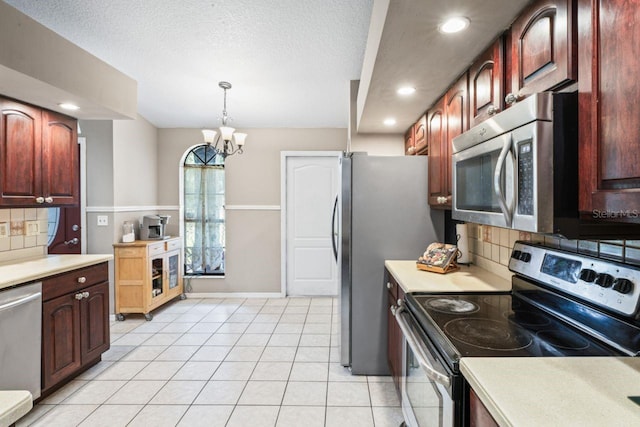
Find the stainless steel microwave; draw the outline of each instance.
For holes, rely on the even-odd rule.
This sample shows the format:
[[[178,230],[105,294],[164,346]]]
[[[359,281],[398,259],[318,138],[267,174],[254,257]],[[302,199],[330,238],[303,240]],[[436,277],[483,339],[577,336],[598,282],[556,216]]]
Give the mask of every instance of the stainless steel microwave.
[[[577,93],[559,93],[543,92],[529,97],[453,139],[452,172],[452,219],[540,233],[550,233],[570,236],[575,234],[574,226],[578,218],[578,198]]]

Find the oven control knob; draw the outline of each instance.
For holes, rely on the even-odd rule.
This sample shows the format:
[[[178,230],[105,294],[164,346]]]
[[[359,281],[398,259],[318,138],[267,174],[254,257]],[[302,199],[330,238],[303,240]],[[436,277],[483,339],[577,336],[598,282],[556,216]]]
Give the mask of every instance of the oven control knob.
[[[522,252],[520,256],[520,260],[526,263],[530,262],[531,258],[531,253],[526,252]]]
[[[519,250],[514,250],[511,256],[511,258],[513,258],[517,260],[519,260],[522,252]]]
[[[589,283],[591,283],[596,279],[597,275],[597,274],[594,270],[588,269],[584,269],[580,271],[579,279]]]
[[[613,289],[618,292],[622,294],[628,294],[632,292],[634,287],[633,282],[627,279],[621,278],[616,278],[613,283]]]
[[[614,278],[610,275],[605,273],[599,273],[595,279],[595,283],[600,286],[604,288],[608,288],[612,286]]]

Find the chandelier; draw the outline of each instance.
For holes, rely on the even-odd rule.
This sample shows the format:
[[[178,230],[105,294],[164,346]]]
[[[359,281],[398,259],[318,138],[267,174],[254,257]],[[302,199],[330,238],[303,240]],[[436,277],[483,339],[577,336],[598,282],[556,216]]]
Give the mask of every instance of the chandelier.
[[[226,125],[229,118],[226,107],[227,90],[233,88],[229,82],[222,81],[217,84],[224,92],[223,114],[221,119],[222,125],[219,129],[219,134],[217,131],[208,129],[202,130],[205,143],[213,146],[217,154],[221,155],[225,158],[237,153],[242,154],[245,141],[247,134],[235,132],[235,129]]]

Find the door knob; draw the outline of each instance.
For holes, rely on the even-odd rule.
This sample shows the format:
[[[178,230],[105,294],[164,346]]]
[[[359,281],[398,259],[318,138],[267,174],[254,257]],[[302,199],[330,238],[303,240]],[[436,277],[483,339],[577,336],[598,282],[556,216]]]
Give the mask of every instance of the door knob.
[[[53,197],[46,197],[45,200],[45,202],[49,204],[52,203],[53,203],[54,200]]]
[[[499,108],[496,107],[492,105],[487,109],[488,116],[489,115],[491,116],[497,114],[499,112]]]
[[[45,201],[44,197],[38,197],[35,199],[36,203],[41,204],[45,202]]]
[[[84,296],[83,297],[83,293],[79,293],[75,294],[75,299],[78,300],[82,300]]]
[[[86,282],[86,277],[82,276],[77,279],[78,283],[83,284]]]
[[[72,227],[72,231],[77,231],[81,228],[76,224],[75,223]]]

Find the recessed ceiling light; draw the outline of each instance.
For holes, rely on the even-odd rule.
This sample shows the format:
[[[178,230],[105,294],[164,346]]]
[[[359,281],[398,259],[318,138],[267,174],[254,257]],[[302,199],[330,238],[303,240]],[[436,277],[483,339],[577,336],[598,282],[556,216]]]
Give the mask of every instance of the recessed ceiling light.
[[[397,94],[405,96],[414,94],[416,91],[415,87],[405,86],[404,87],[400,87],[397,91]]]
[[[61,103],[57,105],[66,110],[70,110],[74,111],[79,109],[80,107],[74,104],[70,103]]]
[[[451,33],[456,33],[465,30],[469,26],[470,22],[468,18],[464,17],[451,17],[444,22],[440,24],[439,29],[442,33],[450,34]]]
[[[387,118],[382,122],[387,126],[393,126],[397,123],[395,118]]]

